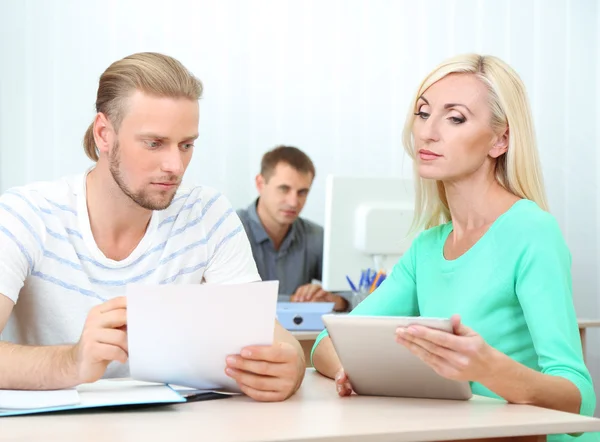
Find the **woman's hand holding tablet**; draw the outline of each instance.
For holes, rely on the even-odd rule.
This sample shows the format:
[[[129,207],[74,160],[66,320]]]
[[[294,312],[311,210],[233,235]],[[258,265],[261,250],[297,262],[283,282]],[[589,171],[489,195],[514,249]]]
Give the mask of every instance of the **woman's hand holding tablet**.
[[[459,315],[454,315],[450,318],[453,334],[418,324],[398,327],[396,331],[396,341],[405,347],[427,364],[439,375],[452,380],[482,382],[485,376],[491,372],[489,365],[490,354],[493,350],[478,333],[461,323],[461,319]]]

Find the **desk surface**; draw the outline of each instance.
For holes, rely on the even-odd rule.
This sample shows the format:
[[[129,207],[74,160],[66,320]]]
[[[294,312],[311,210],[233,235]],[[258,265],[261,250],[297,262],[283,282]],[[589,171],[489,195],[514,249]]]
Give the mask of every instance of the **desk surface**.
[[[291,331],[292,335],[299,341],[315,341],[318,336],[321,332],[319,331]]]
[[[591,319],[582,318],[578,319],[578,324],[579,328],[598,327],[600,327],[600,319]]]
[[[318,335],[319,335],[320,331],[292,331],[292,334],[300,341],[311,340],[315,340]],[[600,319],[579,318],[577,321],[579,328],[600,327]]]
[[[0,419],[0,441],[56,440],[63,442],[80,441],[93,442],[108,440],[115,442],[132,442],[161,440],[192,441],[204,440],[249,442],[254,441],[324,441],[333,442],[367,440],[371,442],[439,440],[535,435],[552,433],[600,431],[600,420],[531,406],[511,405],[493,399],[478,397],[466,402],[354,396],[346,398],[338,398],[332,381],[309,369],[302,387],[294,397],[282,403],[258,403],[244,396],[221,400],[162,406],[145,410],[116,412],[102,411],[68,414],[25,416]]]

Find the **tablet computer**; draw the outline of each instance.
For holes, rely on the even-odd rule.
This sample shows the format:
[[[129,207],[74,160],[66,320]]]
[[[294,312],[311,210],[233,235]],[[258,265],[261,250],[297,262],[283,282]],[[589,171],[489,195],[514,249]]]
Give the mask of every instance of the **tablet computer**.
[[[403,346],[395,341],[395,332],[397,327],[418,324],[453,333],[450,319],[414,317],[368,316],[327,314],[322,317],[333,345],[356,394],[363,395],[460,400],[467,400],[473,397],[469,382],[449,380],[437,374],[434,370]]]

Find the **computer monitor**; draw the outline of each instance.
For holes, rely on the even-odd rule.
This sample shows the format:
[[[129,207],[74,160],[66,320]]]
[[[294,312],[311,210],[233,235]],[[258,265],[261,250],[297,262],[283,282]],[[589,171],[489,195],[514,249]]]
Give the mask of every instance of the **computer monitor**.
[[[413,238],[408,236],[414,213],[414,183],[412,179],[386,178],[348,177],[329,175],[326,180],[326,200],[324,230],[323,276],[322,284],[323,288],[332,292],[352,290],[346,278],[347,274],[356,286],[359,282],[361,271],[369,268],[377,270],[384,269],[389,273],[398,260],[408,248]]]

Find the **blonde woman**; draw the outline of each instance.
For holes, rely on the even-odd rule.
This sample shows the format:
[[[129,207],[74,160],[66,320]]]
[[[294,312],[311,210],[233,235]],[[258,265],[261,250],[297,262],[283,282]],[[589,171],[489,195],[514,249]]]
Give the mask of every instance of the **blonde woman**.
[[[414,164],[417,193],[414,228],[423,230],[383,284],[350,314],[452,317],[455,334],[449,334],[418,326],[397,329],[396,339],[443,376],[451,379],[470,381],[474,394],[501,397],[508,401],[591,415],[595,407],[595,397],[591,379],[583,360],[572,296],[569,252],[557,223],[548,211],[530,111],[523,84],[516,73],[498,58],[468,54],[451,59],[438,66],[422,83],[411,105],[404,132],[404,145]],[[312,356],[314,366],[323,375],[334,378],[340,395],[349,395],[353,390],[325,331],[315,343]]]

